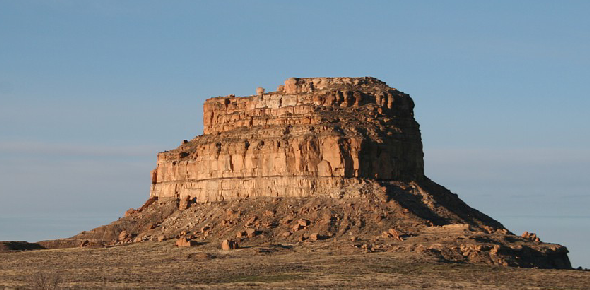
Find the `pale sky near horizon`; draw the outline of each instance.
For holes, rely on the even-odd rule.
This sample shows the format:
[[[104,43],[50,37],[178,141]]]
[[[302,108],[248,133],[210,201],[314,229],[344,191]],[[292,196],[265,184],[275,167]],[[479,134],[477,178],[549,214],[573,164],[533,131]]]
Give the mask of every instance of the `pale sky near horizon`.
[[[573,265],[590,268],[590,251],[586,245],[590,237],[589,189],[590,155],[590,99],[590,31],[590,1],[350,1],[20,1],[0,0],[0,240],[37,240],[66,237],[117,219],[128,208],[140,206],[149,194],[149,171],[155,167],[156,153],[177,147],[181,141],[202,133],[202,102],[207,98],[225,94],[251,95],[259,85],[271,91],[291,77],[373,76],[412,96],[424,143],[426,175],[456,193],[470,205],[496,219],[518,235],[523,231],[536,232],[543,240],[567,245]]]

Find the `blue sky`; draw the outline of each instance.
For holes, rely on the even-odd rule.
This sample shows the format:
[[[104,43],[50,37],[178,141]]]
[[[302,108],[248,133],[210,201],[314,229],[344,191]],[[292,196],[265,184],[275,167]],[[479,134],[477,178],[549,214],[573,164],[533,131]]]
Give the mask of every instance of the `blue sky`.
[[[202,132],[202,102],[207,98],[224,94],[251,95],[259,85],[271,90],[290,77],[374,76],[411,95],[416,103],[416,117],[422,128],[427,176],[455,192],[474,207],[494,217],[518,234],[525,230],[538,233],[543,240],[567,245],[574,265],[590,267],[590,252],[584,243],[590,238],[589,189],[590,155],[589,79],[590,73],[590,1],[160,1],[0,1],[0,195],[0,240],[35,240],[64,237],[111,221],[122,215],[127,208],[140,206],[149,195],[149,170],[155,167],[156,153],[176,146]]]

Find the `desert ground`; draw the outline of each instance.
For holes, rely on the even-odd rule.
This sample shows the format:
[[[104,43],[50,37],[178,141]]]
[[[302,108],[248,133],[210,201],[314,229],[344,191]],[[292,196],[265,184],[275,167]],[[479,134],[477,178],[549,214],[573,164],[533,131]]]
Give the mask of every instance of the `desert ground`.
[[[176,247],[173,240],[160,242],[152,241],[99,249],[85,248],[56,249],[0,253],[0,289],[242,289],[246,288],[267,289],[316,289],[329,288],[350,289],[590,289],[590,270],[554,270],[444,262],[435,257],[422,254],[391,252],[368,252],[352,246],[327,240],[313,243],[271,244],[225,251],[221,250],[218,244],[206,243],[191,247]]]

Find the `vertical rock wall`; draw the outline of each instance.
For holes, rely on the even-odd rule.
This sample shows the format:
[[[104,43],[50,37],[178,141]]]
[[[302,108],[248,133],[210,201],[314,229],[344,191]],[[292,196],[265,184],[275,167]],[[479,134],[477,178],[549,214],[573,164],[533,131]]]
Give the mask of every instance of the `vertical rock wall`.
[[[289,79],[274,92],[264,93],[263,89],[258,89],[258,95],[247,97],[226,96],[209,99],[204,103],[204,134],[186,142],[174,150],[158,153],[158,166],[152,173],[151,196],[178,198],[192,197],[201,202],[260,196],[292,196],[296,197],[322,195],[335,197],[357,189],[364,183],[376,180],[418,180],[423,178],[423,156],[419,126],[413,118],[413,103],[410,97],[374,78],[310,78],[306,79]]]

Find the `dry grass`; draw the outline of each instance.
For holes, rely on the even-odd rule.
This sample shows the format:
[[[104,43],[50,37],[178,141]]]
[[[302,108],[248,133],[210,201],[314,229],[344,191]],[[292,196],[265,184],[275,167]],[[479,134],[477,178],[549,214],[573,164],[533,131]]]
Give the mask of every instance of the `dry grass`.
[[[57,273],[53,272],[38,272],[32,276],[32,284],[35,289],[42,290],[56,290],[60,289],[59,285],[61,284],[62,280],[61,276]]]
[[[350,246],[324,241],[289,248],[270,245],[240,249],[226,252],[218,249],[218,245],[207,244],[188,248],[174,247],[172,241],[164,242],[149,242],[104,249],[68,249],[5,253],[0,254],[0,288],[11,289],[184,289],[223,288],[307,289],[311,288],[420,289],[587,289],[590,284],[590,272],[575,270],[557,270],[523,269],[494,266],[450,263],[440,262],[431,257],[413,254],[385,252],[377,253],[364,253]]]

